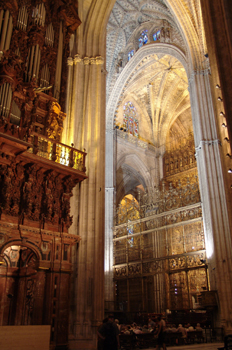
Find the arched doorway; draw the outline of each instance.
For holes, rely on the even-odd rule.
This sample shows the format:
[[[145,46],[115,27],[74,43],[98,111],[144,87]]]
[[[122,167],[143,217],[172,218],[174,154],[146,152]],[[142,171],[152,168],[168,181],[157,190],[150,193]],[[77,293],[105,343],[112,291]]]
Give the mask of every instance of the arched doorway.
[[[2,325],[27,325],[40,324],[36,311],[39,302],[37,297],[39,285],[40,283],[38,270],[39,264],[39,258],[37,253],[29,247],[22,245],[13,244],[4,250],[1,256],[0,275],[1,273],[1,305],[3,305],[2,312]]]

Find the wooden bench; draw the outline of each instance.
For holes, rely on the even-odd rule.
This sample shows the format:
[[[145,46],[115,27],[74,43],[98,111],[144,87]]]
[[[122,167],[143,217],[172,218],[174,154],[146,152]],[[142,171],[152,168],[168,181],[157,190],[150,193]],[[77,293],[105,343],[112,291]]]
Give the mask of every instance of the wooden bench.
[[[178,332],[166,332],[165,338],[166,342],[167,345],[171,346],[176,345],[180,345],[184,344],[184,340],[182,336],[182,333]]]
[[[142,334],[136,334],[136,345],[141,349],[145,349],[151,347],[155,347],[157,343],[157,339],[155,338],[153,333],[144,333]]]

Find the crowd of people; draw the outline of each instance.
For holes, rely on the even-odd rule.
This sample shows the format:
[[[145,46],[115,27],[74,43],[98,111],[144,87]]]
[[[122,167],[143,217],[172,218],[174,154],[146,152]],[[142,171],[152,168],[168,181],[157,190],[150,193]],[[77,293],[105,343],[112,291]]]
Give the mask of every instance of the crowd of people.
[[[154,320],[149,318],[147,324],[136,324],[135,322],[131,324],[120,324],[116,318],[114,321],[114,316],[109,314],[109,317],[104,320],[102,325],[98,331],[99,342],[98,350],[117,350],[120,346],[119,334],[131,335],[144,334],[148,333],[152,333],[157,340],[157,349],[161,347],[166,350],[165,337],[167,333],[181,333],[181,337],[186,344],[186,341],[188,332],[197,331],[203,331],[202,327],[198,322],[194,329],[189,323],[185,325],[179,324],[178,326],[174,324],[170,324],[166,325],[165,319],[159,316]]]

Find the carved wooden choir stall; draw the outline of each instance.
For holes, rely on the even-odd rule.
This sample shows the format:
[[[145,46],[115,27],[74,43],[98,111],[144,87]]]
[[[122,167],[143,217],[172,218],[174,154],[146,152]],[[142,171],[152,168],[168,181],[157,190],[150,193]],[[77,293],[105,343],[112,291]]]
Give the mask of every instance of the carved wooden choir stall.
[[[80,23],[76,7],[68,1],[26,1],[8,1],[0,3],[0,182],[0,325],[51,325],[51,344],[53,348],[66,347],[68,339],[69,289],[71,269],[71,247],[79,242],[80,237],[67,233],[72,221],[70,214],[70,200],[74,186],[85,178],[85,153],[61,143],[63,124],[66,114],[64,113],[67,58],[69,54],[69,38]]]

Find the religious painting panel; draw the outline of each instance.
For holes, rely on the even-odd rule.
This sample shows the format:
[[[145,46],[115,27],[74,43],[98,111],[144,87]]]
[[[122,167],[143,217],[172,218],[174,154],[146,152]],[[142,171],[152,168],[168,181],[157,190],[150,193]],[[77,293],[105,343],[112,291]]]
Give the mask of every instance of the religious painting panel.
[[[136,237],[132,237],[128,238],[127,242],[128,250],[128,261],[133,261],[140,260],[140,236],[134,236]]]
[[[116,309],[124,312],[128,311],[128,301],[127,284],[127,280],[123,279],[125,280],[116,280],[115,285],[116,303]]]
[[[168,255],[173,255],[180,254],[184,253],[184,246],[183,227],[181,226],[177,226],[175,227],[170,228],[167,230],[168,242]]]
[[[189,309],[189,300],[188,295],[187,280],[187,276],[185,271],[181,271],[183,272],[173,273],[175,274],[170,274],[169,280],[170,286],[170,309],[173,310],[178,310]]]
[[[168,233],[165,228],[161,230],[155,231],[153,232],[154,246],[154,257],[156,258],[165,257],[167,254],[167,237]]]
[[[150,234],[144,234],[142,237],[142,258],[144,259],[148,259],[153,257],[153,241],[152,236],[153,238],[153,233],[148,233]]]
[[[204,291],[208,290],[207,275],[206,268],[198,268],[200,269],[196,269],[188,271],[188,282],[189,288],[190,304],[192,309],[196,309],[200,307],[200,293]]]
[[[137,312],[143,310],[143,305],[142,301],[143,297],[142,292],[142,278],[133,278],[128,280],[129,286],[129,302],[130,312]]]
[[[147,276],[143,278],[143,282],[144,296],[143,301],[144,299],[144,311],[149,313],[154,312],[155,308],[154,307],[155,303],[154,296],[154,277],[152,276]]]
[[[184,229],[184,233],[185,247],[186,252],[196,251],[205,249],[204,235],[203,230],[203,226],[201,221],[199,222],[194,223],[186,225],[185,225]]]
[[[126,239],[122,239],[124,240],[116,241],[114,244],[114,263],[115,265],[125,263],[126,261]]]
[[[155,312],[161,313],[162,311],[167,309],[167,302],[165,284],[165,275],[162,271],[162,273],[156,274],[154,277],[154,284],[155,300],[156,304],[155,305]]]

